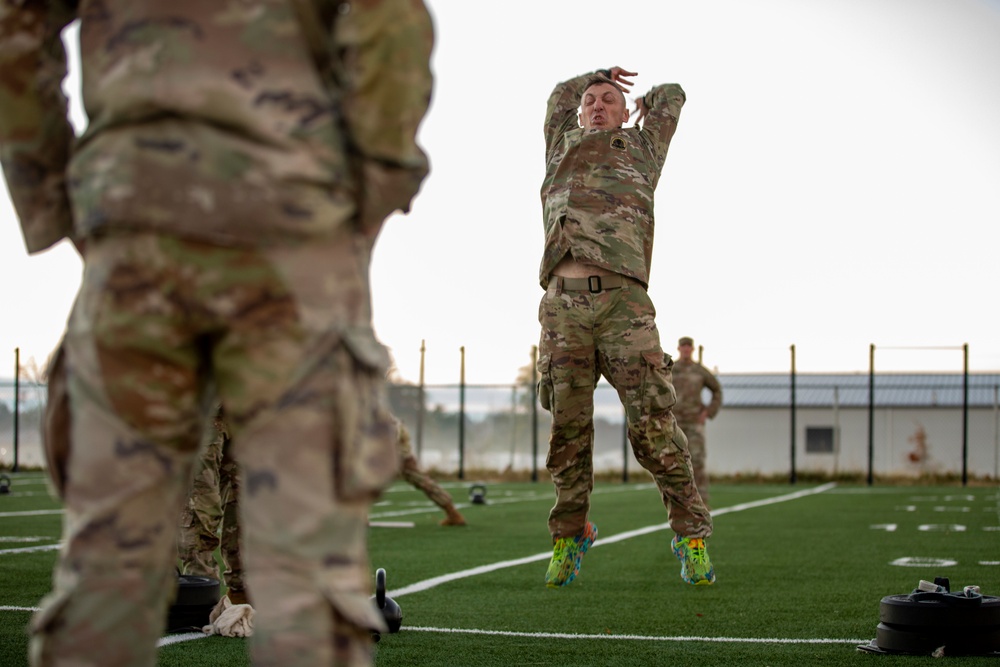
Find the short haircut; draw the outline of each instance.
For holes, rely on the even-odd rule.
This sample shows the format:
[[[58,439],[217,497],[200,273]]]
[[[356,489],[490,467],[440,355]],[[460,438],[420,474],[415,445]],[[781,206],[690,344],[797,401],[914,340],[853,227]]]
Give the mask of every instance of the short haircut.
[[[595,85],[602,84],[610,84],[620,95],[624,105],[625,101],[625,96],[621,89],[610,79],[602,75],[596,75],[587,80],[583,90],[583,94],[581,97],[581,101],[587,90]]]

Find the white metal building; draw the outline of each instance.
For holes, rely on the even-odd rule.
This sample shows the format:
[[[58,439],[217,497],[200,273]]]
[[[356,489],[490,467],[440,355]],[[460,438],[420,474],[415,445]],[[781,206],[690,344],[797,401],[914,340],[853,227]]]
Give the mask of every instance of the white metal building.
[[[874,392],[869,392],[869,374],[799,374],[795,375],[794,412],[791,374],[722,374],[718,377],[723,388],[723,406],[716,419],[706,424],[708,467],[711,474],[778,474],[791,472],[793,440],[796,471],[868,473],[869,467],[869,439],[872,443],[871,463],[874,475],[917,476],[923,472],[963,474],[963,432],[967,433],[967,475],[997,478],[1000,465],[1000,374],[969,374],[966,392],[963,374],[879,374],[874,376]]]

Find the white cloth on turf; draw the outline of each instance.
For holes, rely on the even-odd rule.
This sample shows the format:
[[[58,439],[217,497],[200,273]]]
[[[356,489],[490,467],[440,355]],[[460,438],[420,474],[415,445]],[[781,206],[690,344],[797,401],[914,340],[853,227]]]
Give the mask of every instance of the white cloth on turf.
[[[248,604],[233,605],[227,596],[223,596],[212,610],[209,617],[210,624],[203,627],[203,632],[207,634],[215,634],[228,637],[250,637],[253,633],[253,621],[255,610]]]

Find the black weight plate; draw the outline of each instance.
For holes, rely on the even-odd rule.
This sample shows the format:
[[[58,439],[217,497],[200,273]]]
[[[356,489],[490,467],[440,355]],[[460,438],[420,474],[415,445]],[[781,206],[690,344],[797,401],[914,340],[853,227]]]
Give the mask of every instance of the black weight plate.
[[[209,624],[209,616],[215,605],[214,603],[210,605],[198,605],[172,606],[168,613],[166,633],[192,632],[201,632],[203,627]]]
[[[925,629],[917,630],[878,623],[875,641],[878,647],[885,650],[928,655],[941,646],[945,646],[945,655],[980,655],[1000,651],[1000,626],[996,627],[961,629],[957,628],[941,629]]]
[[[212,607],[220,600],[220,582],[213,578],[189,575],[179,575],[177,593],[176,598],[172,606],[176,607],[208,605]]]
[[[982,596],[982,603],[977,605],[951,604],[945,601],[933,599],[916,601],[910,599],[908,594],[885,596],[881,601],[879,618],[880,622],[898,626],[927,627],[977,627],[1000,626],[1000,597],[992,596]]]

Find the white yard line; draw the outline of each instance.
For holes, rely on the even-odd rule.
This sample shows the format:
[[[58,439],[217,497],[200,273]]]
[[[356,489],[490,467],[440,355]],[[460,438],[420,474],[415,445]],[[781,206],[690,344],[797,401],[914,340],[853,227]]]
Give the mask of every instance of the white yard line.
[[[428,579],[388,592],[391,597],[396,598],[413,593],[421,592],[438,586],[442,584],[507,568],[551,558],[551,550],[544,552],[516,559],[497,562],[439,576]],[[827,491],[835,487],[837,483],[828,483],[813,488],[751,502],[744,503],[711,511],[713,517],[793,500]],[[611,544],[635,537],[670,529],[669,523],[663,523],[621,533],[597,540],[591,548]]]
[[[409,626],[405,626],[405,631],[430,632],[452,634],[469,634],[548,639],[657,641],[664,642],[703,642],[726,643],[776,644],[867,644],[871,639],[796,638],[719,637],[701,636],[654,636],[611,634],[589,634],[507,631]]]

